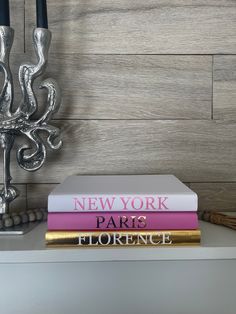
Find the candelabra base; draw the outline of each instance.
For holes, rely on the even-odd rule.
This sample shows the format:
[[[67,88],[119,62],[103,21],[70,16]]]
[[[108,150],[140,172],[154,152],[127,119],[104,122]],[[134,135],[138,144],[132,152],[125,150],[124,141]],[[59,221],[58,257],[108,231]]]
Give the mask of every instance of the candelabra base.
[[[0,232],[0,236],[21,235],[23,235],[35,228],[40,222],[41,221],[35,221],[37,222],[32,222],[19,225],[20,226],[15,226],[1,229]]]

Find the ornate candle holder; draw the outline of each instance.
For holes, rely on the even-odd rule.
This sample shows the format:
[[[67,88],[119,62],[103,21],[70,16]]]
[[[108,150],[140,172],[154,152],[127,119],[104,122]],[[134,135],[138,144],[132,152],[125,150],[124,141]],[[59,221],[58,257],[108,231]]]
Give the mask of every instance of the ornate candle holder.
[[[47,133],[47,145],[53,149],[59,149],[62,144],[61,140],[57,140],[60,133],[59,129],[49,124],[52,117],[59,109],[61,102],[60,90],[55,80],[49,79],[43,81],[40,87],[46,89],[48,93],[47,102],[44,114],[38,120],[33,120],[32,116],[37,110],[37,100],[33,90],[33,84],[35,79],[44,73],[47,65],[48,53],[51,40],[51,33],[48,29],[40,28],[33,29],[33,41],[37,62],[36,64],[28,63],[21,64],[19,70],[19,80],[22,93],[22,100],[17,109],[13,110],[14,90],[12,76],[9,64],[9,57],[14,37],[14,30],[10,27],[4,26],[0,26],[0,70],[4,75],[4,81],[0,97],[0,144],[3,150],[3,188],[0,192],[0,214],[8,213],[10,204],[19,194],[18,190],[11,184],[10,165],[10,155],[16,137],[23,135],[30,140],[30,144],[19,147],[16,155],[18,164],[24,169],[28,171],[36,171],[42,166],[46,158],[46,146],[39,134],[42,131]]]

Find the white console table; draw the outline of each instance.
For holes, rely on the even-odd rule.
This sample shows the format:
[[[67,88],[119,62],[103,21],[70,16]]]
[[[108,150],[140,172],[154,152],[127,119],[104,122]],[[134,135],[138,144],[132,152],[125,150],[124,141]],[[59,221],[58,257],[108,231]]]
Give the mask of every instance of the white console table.
[[[46,230],[46,224],[42,223],[31,232],[23,236],[0,236],[0,280],[1,284],[0,303],[0,314],[7,314],[169,314],[236,314],[236,231],[202,222],[202,247],[178,247],[148,248],[62,249],[46,249],[44,242],[44,234]]]

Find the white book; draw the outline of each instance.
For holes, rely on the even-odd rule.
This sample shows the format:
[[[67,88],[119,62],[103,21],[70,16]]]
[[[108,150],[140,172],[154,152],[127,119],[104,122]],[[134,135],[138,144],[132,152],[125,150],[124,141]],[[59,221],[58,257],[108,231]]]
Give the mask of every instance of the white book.
[[[173,175],[101,175],[96,176],[70,176],[65,181],[60,184],[49,194],[48,201],[48,212],[97,212],[128,211],[141,212],[155,211],[159,212],[184,211],[197,211],[198,203],[198,198],[196,193],[189,188]]]

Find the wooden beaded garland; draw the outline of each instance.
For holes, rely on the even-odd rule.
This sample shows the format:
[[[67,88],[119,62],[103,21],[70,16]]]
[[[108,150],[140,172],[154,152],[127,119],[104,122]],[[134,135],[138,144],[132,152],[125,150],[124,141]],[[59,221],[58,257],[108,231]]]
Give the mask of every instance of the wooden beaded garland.
[[[7,228],[30,222],[41,221],[46,221],[47,219],[47,212],[45,209],[39,208],[41,209],[27,210],[29,211],[13,212],[8,214],[4,214],[0,216],[0,229]]]

